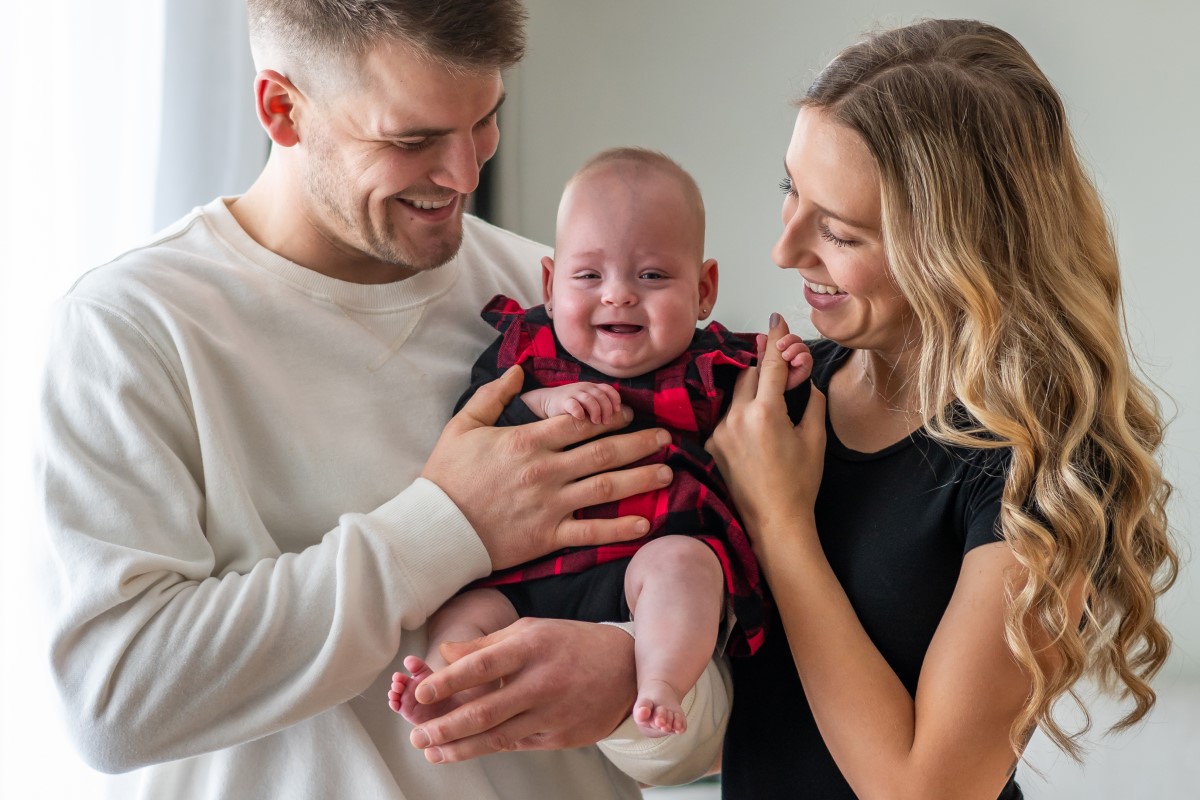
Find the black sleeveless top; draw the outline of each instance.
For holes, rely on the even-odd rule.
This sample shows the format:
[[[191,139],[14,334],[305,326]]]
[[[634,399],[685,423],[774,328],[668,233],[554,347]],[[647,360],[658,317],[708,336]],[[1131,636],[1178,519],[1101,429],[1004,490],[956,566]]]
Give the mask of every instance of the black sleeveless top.
[[[934,441],[922,429],[877,453],[860,453],[843,446],[827,423],[827,446],[824,471],[815,509],[817,527],[825,553],[868,635],[913,696],[923,659],[955,586],[964,555],[972,548],[999,540],[998,520],[1009,451],[951,448]],[[824,744],[802,690],[778,613],[771,609],[765,643],[755,657],[731,659],[735,699],[722,759],[722,796],[728,800],[810,799],[849,800],[856,798]],[[823,340],[809,343],[815,360],[813,382],[827,394],[831,377],[853,351]],[[1011,777],[997,800],[1016,800],[1023,796]]]

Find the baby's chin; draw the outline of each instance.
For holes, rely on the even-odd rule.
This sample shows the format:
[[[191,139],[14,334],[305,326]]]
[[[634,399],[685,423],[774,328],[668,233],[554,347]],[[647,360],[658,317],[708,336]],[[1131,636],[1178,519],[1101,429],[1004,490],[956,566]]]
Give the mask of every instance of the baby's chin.
[[[590,366],[608,376],[617,379],[627,379],[634,378],[651,373],[669,364],[679,358],[683,353],[659,357],[629,362],[614,362],[607,360],[603,363],[589,363]]]

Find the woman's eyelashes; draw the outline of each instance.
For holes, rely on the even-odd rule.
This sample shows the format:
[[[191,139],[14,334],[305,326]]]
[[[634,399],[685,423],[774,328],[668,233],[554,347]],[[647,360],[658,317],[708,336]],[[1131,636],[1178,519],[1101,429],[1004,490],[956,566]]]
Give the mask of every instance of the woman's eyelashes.
[[[850,247],[856,245],[856,241],[842,238],[833,233],[826,222],[819,222],[818,229],[821,238],[837,247]]]
[[[856,240],[842,238],[833,233],[828,224],[822,221],[818,225],[818,232],[822,239],[838,247],[851,247],[858,244]],[[794,196],[795,192],[792,180],[789,176],[785,176],[779,183],[779,188],[785,195]]]

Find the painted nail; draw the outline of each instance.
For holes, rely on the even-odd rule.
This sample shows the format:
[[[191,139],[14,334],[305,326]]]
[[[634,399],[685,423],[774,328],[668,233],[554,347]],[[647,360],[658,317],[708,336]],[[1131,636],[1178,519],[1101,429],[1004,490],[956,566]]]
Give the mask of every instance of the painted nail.
[[[781,321],[781,316],[777,313],[772,313],[769,319],[769,329],[773,329],[778,326]]]

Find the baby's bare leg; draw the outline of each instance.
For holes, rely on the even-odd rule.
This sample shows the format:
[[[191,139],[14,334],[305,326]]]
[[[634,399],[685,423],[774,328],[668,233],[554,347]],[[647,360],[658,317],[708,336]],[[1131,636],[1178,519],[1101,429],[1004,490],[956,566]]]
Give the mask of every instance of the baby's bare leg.
[[[389,699],[389,706],[411,723],[418,724],[443,714],[470,698],[465,691],[448,700],[430,704],[419,704],[415,698],[415,691],[420,682],[447,663],[440,653],[440,644],[453,641],[469,641],[504,628],[519,619],[515,609],[503,594],[493,589],[477,589],[458,595],[442,606],[427,622],[428,648],[425,659],[410,655],[404,659],[404,666],[411,672],[411,676],[398,672],[394,674]]]
[[[626,572],[626,597],[635,620],[635,655],[638,689],[633,716],[643,734],[654,738],[686,730],[686,719],[681,706],[682,698],[701,676],[713,654],[724,605],[724,579],[716,554],[699,540],[690,537],[672,535],[653,540],[639,550],[632,559]]]

